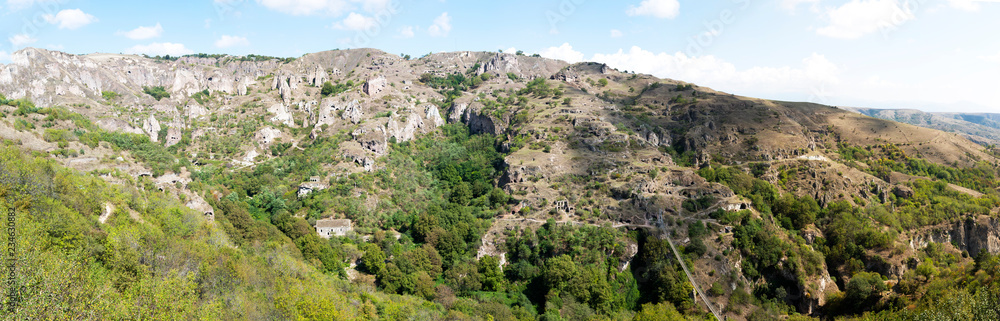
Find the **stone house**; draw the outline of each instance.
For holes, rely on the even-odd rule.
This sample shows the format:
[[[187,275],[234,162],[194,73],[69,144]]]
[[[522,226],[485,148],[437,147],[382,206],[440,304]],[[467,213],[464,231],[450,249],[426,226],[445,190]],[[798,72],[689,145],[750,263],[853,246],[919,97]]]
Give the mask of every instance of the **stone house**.
[[[332,236],[346,236],[347,233],[352,230],[352,222],[348,219],[335,219],[330,218],[326,219],[317,220],[315,225],[316,231],[321,238],[329,238]]]

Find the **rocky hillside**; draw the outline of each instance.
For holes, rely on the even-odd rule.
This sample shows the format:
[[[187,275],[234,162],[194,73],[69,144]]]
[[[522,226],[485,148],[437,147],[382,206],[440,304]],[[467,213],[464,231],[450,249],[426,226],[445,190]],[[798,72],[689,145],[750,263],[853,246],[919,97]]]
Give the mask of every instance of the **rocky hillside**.
[[[844,108],[872,117],[900,122],[928,128],[961,134],[971,140],[983,145],[997,145],[1000,141],[1000,114],[980,113],[929,113],[916,110],[892,109],[850,108]]]
[[[680,81],[619,71],[598,63],[571,64],[537,57],[481,52],[438,53],[412,60],[371,49],[327,51],[290,59],[254,56],[195,55],[169,59],[107,54],[77,55],[31,48],[12,53],[12,64],[0,66],[0,139],[115,184],[133,184],[173,196],[245,244],[264,241],[266,233],[285,235],[298,257],[321,270],[388,292],[419,296],[439,304],[440,313],[473,313],[456,307],[456,298],[508,307],[501,314],[524,320],[554,313],[567,317],[594,314],[621,319],[661,303],[693,316],[708,304],[734,319],[793,314],[840,316],[879,310],[894,312],[902,302],[920,303],[931,279],[920,271],[960,271],[980,250],[997,255],[998,154],[964,136],[882,119],[828,106],[740,97]],[[305,240],[317,218],[352,218],[356,234],[326,246]],[[678,242],[684,261],[675,260],[660,240],[664,236]],[[692,299],[684,285],[702,289],[709,296]],[[473,271],[483,279],[474,284],[459,280]],[[410,256],[431,256],[429,268]],[[858,281],[871,283],[872,289],[859,294]],[[482,292],[504,293],[493,303]],[[587,276],[592,282],[577,287],[574,280]]]

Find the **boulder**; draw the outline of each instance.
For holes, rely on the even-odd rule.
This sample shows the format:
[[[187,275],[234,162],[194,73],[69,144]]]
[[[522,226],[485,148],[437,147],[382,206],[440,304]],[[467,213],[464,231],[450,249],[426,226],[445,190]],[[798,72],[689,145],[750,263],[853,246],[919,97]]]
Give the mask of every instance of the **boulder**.
[[[914,192],[910,187],[903,185],[896,185],[892,190],[892,192],[896,197],[905,199],[912,198],[914,194]]]

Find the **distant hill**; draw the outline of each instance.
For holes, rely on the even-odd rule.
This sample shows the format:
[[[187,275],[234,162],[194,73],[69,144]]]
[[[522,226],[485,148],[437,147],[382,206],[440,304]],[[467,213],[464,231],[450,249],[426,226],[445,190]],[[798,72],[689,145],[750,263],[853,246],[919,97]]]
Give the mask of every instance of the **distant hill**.
[[[996,145],[1000,140],[1000,114],[990,113],[930,113],[917,110],[905,109],[884,109],[843,107],[844,109],[861,113],[872,117],[906,123],[918,126],[961,134],[974,142],[984,145]]]

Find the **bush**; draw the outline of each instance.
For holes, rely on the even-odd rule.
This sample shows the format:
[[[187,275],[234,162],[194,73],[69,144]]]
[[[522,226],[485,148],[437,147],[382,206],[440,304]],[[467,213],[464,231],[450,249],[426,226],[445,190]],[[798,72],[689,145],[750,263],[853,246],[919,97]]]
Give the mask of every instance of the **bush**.
[[[148,87],[144,86],[143,89],[144,93],[148,94],[154,98],[158,101],[164,98],[170,98],[170,94],[167,92],[163,86]]]
[[[116,99],[120,97],[120,94],[116,92],[112,91],[102,91],[102,97],[107,101],[111,101]]]
[[[339,82],[335,85],[329,81],[325,82],[322,87],[321,92],[321,97],[335,96],[347,91],[354,86],[354,81],[350,80],[345,83],[339,83]]]

